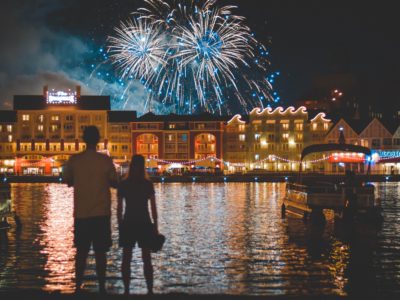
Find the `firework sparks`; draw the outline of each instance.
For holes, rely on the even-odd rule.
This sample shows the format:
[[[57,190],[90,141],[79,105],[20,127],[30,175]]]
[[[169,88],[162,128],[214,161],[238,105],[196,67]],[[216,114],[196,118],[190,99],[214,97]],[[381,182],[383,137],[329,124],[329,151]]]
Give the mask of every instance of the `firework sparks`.
[[[206,111],[219,114],[241,111],[247,112],[255,106],[262,107],[272,99],[270,95],[271,87],[266,74],[269,63],[266,57],[265,47],[258,43],[249,29],[244,23],[244,18],[233,14],[234,6],[216,7],[216,0],[198,1],[174,1],[146,0],[147,5],[133,14],[133,20],[122,24],[116,31],[116,37],[109,37],[111,57],[124,77],[139,79],[148,91],[148,106],[153,101],[161,102],[166,106],[172,106],[177,113],[192,113],[200,111]],[[263,54],[258,58],[256,51]]]

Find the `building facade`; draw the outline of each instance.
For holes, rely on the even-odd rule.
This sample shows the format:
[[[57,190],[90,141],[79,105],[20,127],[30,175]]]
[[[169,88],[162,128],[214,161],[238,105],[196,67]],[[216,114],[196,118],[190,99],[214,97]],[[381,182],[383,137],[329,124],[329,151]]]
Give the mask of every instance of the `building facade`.
[[[309,172],[340,173],[348,169],[364,173],[366,164],[370,159],[372,163],[372,172],[384,174],[400,174],[400,127],[396,124],[375,118],[366,120],[342,118],[333,123],[323,112],[309,111],[304,107],[254,109],[248,115],[228,117],[213,116],[209,114],[191,115],[156,115],[150,112],[138,118],[135,111],[111,111],[110,98],[105,96],[80,96],[80,87],[68,92],[50,91],[45,87],[42,95],[32,96],[14,96],[14,109],[9,111],[0,111],[0,173],[27,175],[59,175],[65,163],[71,155],[86,149],[82,137],[85,126],[94,125],[99,129],[101,138],[98,150],[112,157],[117,168],[122,174],[127,171],[130,159],[133,154],[139,154],[146,157],[146,166],[150,172],[160,173],[165,172],[180,174],[187,171],[236,173],[241,172],[294,172],[299,170],[302,150],[308,145],[326,143],[337,143],[341,134],[347,143],[365,146],[372,149],[374,155],[370,158],[352,153],[317,153],[307,156],[302,165],[302,170]]]
[[[59,175],[62,171],[62,167],[71,155],[86,149],[82,138],[83,131],[86,126],[95,125],[100,131],[100,142],[97,147],[99,151],[109,154],[118,162],[128,159],[131,155],[130,122],[136,119],[136,112],[118,112],[110,110],[110,98],[106,96],[80,96],[80,89],[78,86],[75,92],[48,91],[46,87],[42,96],[14,96],[14,111],[2,111],[1,115],[8,116],[7,122],[1,121],[1,144],[3,151],[1,151],[2,171],[22,175]]]

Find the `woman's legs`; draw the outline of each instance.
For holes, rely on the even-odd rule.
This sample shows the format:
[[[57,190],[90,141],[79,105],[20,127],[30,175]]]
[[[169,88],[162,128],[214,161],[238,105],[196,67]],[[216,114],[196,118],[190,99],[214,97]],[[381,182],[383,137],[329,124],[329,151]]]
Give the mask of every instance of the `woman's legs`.
[[[146,281],[148,292],[148,294],[153,294],[153,268],[151,258],[151,253],[150,249],[144,248],[142,248],[142,258],[143,262],[144,276]]]
[[[129,294],[130,280],[131,272],[131,268],[130,266],[132,258],[132,247],[123,247],[123,255],[121,268],[122,278],[123,276],[124,292],[125,294]]]

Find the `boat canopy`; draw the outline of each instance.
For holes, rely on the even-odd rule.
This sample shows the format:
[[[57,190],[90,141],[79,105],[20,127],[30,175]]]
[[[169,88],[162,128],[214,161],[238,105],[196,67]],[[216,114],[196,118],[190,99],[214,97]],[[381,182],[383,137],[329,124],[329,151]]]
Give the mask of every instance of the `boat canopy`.
[[[354,152],[358,153],[362,153],[366,155],[371,155],[371,151],[369,148],[361,146],[349,144],[339,143],[329,143],[327,144],[315,144],[304,148],[301,155],[301,160],[303,160],[305,156],[306,156],[311,153],[321,152],[334,151]]]

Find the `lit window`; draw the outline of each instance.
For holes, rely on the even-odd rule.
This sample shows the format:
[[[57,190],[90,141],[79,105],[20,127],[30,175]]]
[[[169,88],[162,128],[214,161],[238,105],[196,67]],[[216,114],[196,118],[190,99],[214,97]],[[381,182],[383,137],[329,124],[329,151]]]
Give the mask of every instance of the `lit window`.
[[[170,134],[168,136],[168,141],[173,141],[173,136],[174,135]]]
[[[170,124],[169,127],[169,129],[175,129],[175,124]]]
[[[255,154],[255,159],[257,162],[260,158],[259,154]]]
[[[42,126],[44,125],[38,125],[38,131],[43,132],[44,127]]]
[[[303,123],[296,123],[295,126],[295,130],[299,131],[303,130]]]
[[[318,124],[317,123],[313,123],[312,126],[312,130],[315,130],[313,131],[317,130],[318,126]]]
[[[58,130],[58,125],[51,125],[51,131],[54,132]]]
[[[12,132],[12,125],[7,125],[7,132]]]
[[[328,130],[329,126],[329,124],[327,123],[325,123],[323,124],[324,130]]]
[[[239,131],[242,131],[240,132],[245,131],[245,125],[239,125],[238,127]]]
[[[52,117],[51,115],[51,120],[54,121],[59,121],[59,116],[57,115],[53,115]]]
[[[0,132],[2,132],[3,128],[1,124],[0,127]]]
[[[283,133],[282,135],[282,139],[285,141],[287,141],[289,138],[289,134],[287,133]]]
[[[13,138],[12,135],[8,135],[8,142],[12,142]]]
[[[245,135],[244,134],[240,134],[239,137],[239,141],[245,141]]]
[[[285,130],[289,130],[289,123],[283,123],[282,125],[282,129]]]
[[[38,118],[39,122],[44,122],[44,115],[39,115]]]
[[[255,136],[254,136],[256,141],[259,141],[260,139],[260,134],[255,134]]]
[[[22,115],[22,120],[25,121],[29,121],[30,117],[29,115],[25,114]]]

